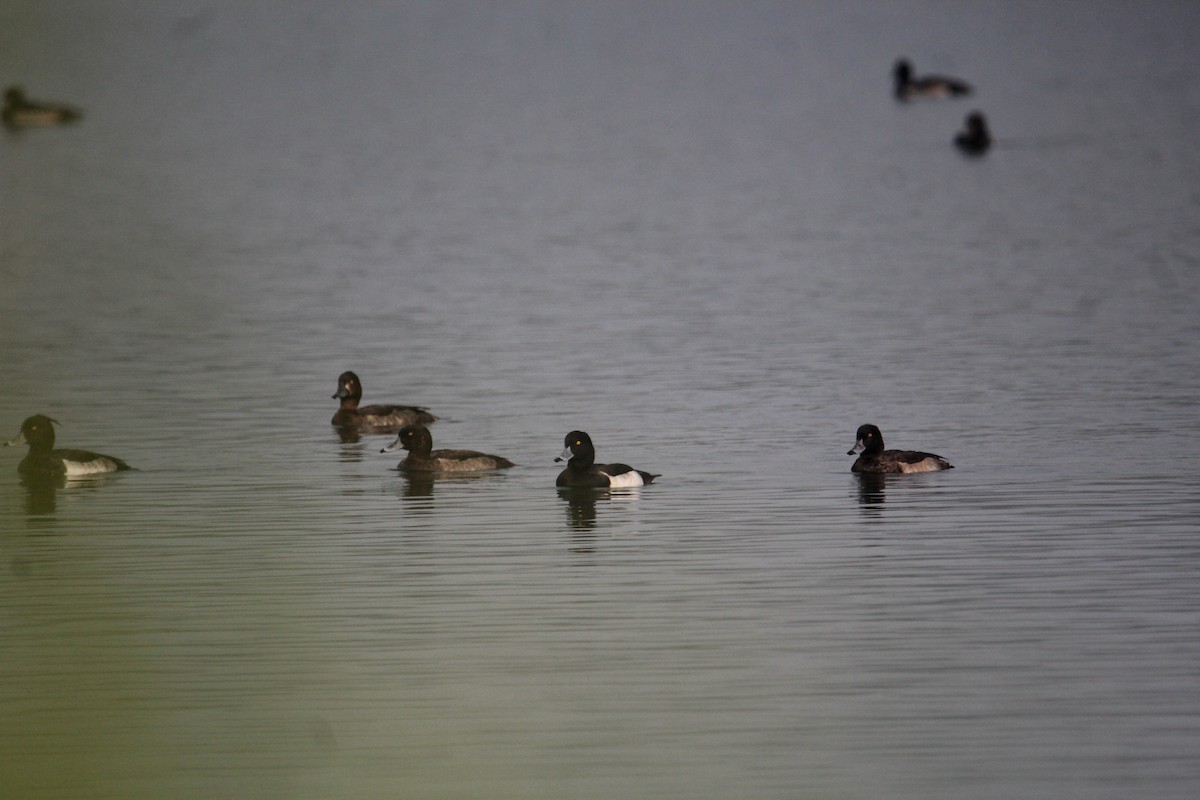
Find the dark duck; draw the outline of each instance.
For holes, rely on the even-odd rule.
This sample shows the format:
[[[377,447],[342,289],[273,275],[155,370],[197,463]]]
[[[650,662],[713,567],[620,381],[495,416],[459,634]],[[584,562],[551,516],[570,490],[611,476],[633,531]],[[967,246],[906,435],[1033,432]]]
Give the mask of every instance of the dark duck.
[[[894,93],[896,99],[903,101],[914,99],[938,99],[958,97],[968,95],[972,92],[971,86],[962,80],[942,76],[932,75],[918,77],[914,76],[911,64],[905,59],[898,59],[893,67]]]
[[[360,406],[363,390],[362,384],[358,376],[352,371],[346,371],[339,376],[337,390],[332,397],[340,401],[339,408],[331,420],[332,425],[340,427],[358,426],[376,428],[397,428],[414,424],[430,424],[438,418],[421,407],[387,404]]]
[[[119,458],[81,449],[54,449],[56,437],[54,429],[55,419],[39,414],[26,418],[17,436],[6,442],[5,446],[17,446],[23,443],[29,446],[28,453],[18,466],[18,472],[29,477],[76,477],[128,470],[132,469],[126,462]]]
[[[649,484],[660,475],[636,469],[628,465],[619,463],[609,464],[596,464],[594,446],[588,434],[579,430],[568,433],[564,440],[564,450],[555,460],[556,462],[567,461],[567,465],[557,478],[556,483],[557,487],[635,487]]]
[[[0,114],[0,118],[5,126],[13,130],[25,128],[50,127],[72,123],[82,118],[82,112],[67,105],[34,102],[26,97],[23,90],[17,86],[11,86],[5,90],[3,110]]]
[[[848,455],[861,454],[852,466],[851,471],[857,473],[914,473],[940,471],[954,468],[951,464],[941,456],[919,451],[893,450],[885,450],[883,438],[879,428],[872,424],[864,424],[857,429],[855,445],[848,451]]]
[[[476,451],[461,449],[432,449],[433,441],[431,433],[423,424],[403,426],[394,442],[380,450],[382,454],[403,448],[409,454],[398,464],[397,469],[407,472],[475,472],[514,467],[513,462],[505,458]]]
[[[992,142],[984,114],[976,111],[971,113],[966,117],[963,129],[954,138],[955,145],[964,153],[968,155],[981,155],[988,150]]]

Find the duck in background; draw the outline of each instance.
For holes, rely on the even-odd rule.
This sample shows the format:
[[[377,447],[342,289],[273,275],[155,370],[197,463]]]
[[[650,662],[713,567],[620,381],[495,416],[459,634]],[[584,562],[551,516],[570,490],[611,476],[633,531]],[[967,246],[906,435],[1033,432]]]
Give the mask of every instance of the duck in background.
[[[28,453],[18,466],[18,472],[25,476],[47,478],[76,477],[123,471],[133,469],[126,462],[118,458],[90,451],[77,449],[54,449],[56,420],[44,415],[39,414],[26,418],[17,436],[6,442],[4,446],[17,446],[25,442],[29,447]]]
[[[18,86],[10,86],[5,91],[3,109],[0,113],[0,118],[5,126],[12,130],[37,127],[50,127],[72,123],[82,118],[82,113],[77,109],[64,105],[33,102],[26,97],[22,88]]]
[[[332,425],[340,427],[359,426],[381,428],[398,428],[406,425],[434,423],[438,418],[425,409],[420,407],[386,404],[359,406],[363,391],[361,381],[353,371],[345,371],[338,377],[338,388],[331,398],[340,400],[339,408],[331,420]]]
[[[382,454],[402,448],[410,453],[398,464],[397,469],[410,472],[477,472],[514,467],[515,463],[505,458],[470,450],[452,449],[432,450],[433,441],[431,433],[423,424],[403,426],[394,442],[380,450]]]
[[[922,98],[939,99],[965,96],[972,92],[971,86],[962,80],[934,75],[914,77],[912,67],[908,60],[901,58],[895,62],[893,69],[895,99],[903,101]]]
[[[851,471],[857,473],[913,473],[938,471],[954,468],[949,462],[940,456],[919,451],[885,450],[882,435],[879,428],[872,424],[864,424],[856,431],[856,444],[847,452],[847,456],[862,453],[852,466]]]
[[[990,133],[984,116],[981,112],[975,111],[966,116],[964,127],[954,138],[955,145],[964,153],[970,155],[981,155],[988,150],[992,142]]]
[[[649,484],[660,475],[638,470],[625,464],[595,464],[595,452],[593,444],[588,434],[581,431],[571,431],[565,438],[563,451],[555,460],[556,462],[567,461],[567,466],[557,477],[556,483],[557,487],[635,487]]]

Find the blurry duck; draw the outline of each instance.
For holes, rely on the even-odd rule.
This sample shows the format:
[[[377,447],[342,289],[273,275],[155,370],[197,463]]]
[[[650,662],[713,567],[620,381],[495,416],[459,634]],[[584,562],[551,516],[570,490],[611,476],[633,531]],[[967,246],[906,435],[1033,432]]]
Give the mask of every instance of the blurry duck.
[[[954,143],[964,153],[970,155],[981,155],[987,151],[991,144],[991,136],[984,116],[981,112],[975,111],[967,116],[964,123],[964,128],[955,136]]]
[[[970,85],[958,79],[932,75],[914,78],[911,63],[904,58],[897,60],[893,68],[895,98],[903,101],[911,99],[925,98],[938,99],[968,95],[972,90]]]
[[[17,446],[23,443],[28,444],[29,452],[18,466],[18,473],[32,477],[74,477],[122,471],[133,469],[121,459],[89,451],[76,449],[54,449],[55,433],[53,426],[56,421],[47,416],[39,414],[26,418],[17,436],[6,442],[4,446]]]
[[[332,425],[341,427],[356,426],[387,428],[396,428],[413,424],[429,424],[438,419],[424,408],[386,404],[359,407],[363,391],[361,381],[353,371],[345,371],[338,378],[338,387],[332,398],[340,400],[339,408],[331,420]]]
[[[3,110],[0,115],[4,125],[11,129],[39,127],[48,127],[71,123],[80,119],[83,115],[80,111],[69,106],[34,102],[26,97],[22,88],[17,86],[10,86],[5,90]]]

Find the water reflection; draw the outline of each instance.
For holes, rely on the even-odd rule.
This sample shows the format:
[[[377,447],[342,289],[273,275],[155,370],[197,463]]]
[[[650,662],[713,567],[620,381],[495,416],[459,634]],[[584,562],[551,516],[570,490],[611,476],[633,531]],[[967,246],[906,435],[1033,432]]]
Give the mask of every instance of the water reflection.
[[[912,474],[886,473],[857,473],[853,476],[856,482],[855,493],[860,510],[865,516],[874,517],[881,515],[890,495],[894,507],[912,493],[937,492],[941,485],[936,476],[946,474],[941,472]]]
[[[877,473],[856,473],[858,501],[863,510],[869,512],[876,512],[881,511],[886,500],[886,495],[885,491],[888,478],[887,474]]]
[[[603,529],[606,537],[637,535],[641,531],[642,517],[637,513],[641,494],[640,487],[600,489],[583,487],[558,487],[557,491],[560,499],[565,502],[566,522],[571,538],[571,551],[577,553],[592,554],[596,552],[596,544],[599,533]]]
[[[22,474],[19,481],[24,491],[24,510],[27,517],[42,517],[55,514],[57,510],[58,491],[73,491],[78,492],[97,489],[118,480],[115,474],[101,474],[71,477]]]
[[[358,444],[366,437],[376,436],[395,437],[402,426],[396,425],[336,425],[332,426],[341,444]]]
[[[600,490],[584,487],[563,487],[557,489],[559,497],[567,503],[566,510],[567,527],[578,530],[590,530],[596,527],[596,501],[602,497],[607,500],[611,495],[611,490]]]
[[[368,454],[374,456],[379,450],[378,444],[372,449],[369,443],[369,437],[388,436],[394,436],[396,431],[383,429],[347,426],[333,428],[340,446],[338,450],[338,460],[343,463],[359,463],[365,461]]]
[[[334,429],[338,436],[341,443],[346,444],[355,444],[361,441],[362,435],[362,431],[356,426],[336,426]]]
[[[502,474],[495,472],[463,473],[420,471],[406,471],[393,470],[398,472],[402,478],[400,493],[401,497],[408,498],[433,497],[435,493],[435,487],[440,483],[443,487],[450,486],[466,486],[475,483],[502,479]]]
[[[559,497],[566,503],[566,525],[571,532],[571,551],[577,553],[591,554],[596,552],[595,544],[597,519],[596,504],[599,499],[610,500],[612,490],[600,490],[584,487],[562,487],[557,489]]]
[[[407,498],[432,497],[435,481],[433,473],[402,473],[403,480],[401,481],[402,487],[401,496]]]
[[[598,523],[597,505],[601,503],[612,511],[623,510],[636,505],[640,497],[640,488],[597,489],[586,487],[557,487],[558,496],[566,503],[567,526],[576,530],[591,530],[596,528]]]
[[[21,475],[21,485],[25,491],[24,504],[24,509],[27,516],[42,516],[55,513],[57,509],[57,491],[66,485],[66,477],[54,477]]]

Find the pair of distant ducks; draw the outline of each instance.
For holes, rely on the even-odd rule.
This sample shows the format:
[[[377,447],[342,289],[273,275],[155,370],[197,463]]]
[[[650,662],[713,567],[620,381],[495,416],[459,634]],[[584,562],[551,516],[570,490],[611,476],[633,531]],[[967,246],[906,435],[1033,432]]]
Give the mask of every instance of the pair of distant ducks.
[[[898,59],[893,68],[894,94],[897,99],[903,101],[922,98],[937,99],[960,97],[971,94],[973,88],[962,80],[936,75],[914,76],[911,64],[905,59]],[[984,115],[978,111],[973,111],[966,117],[963,129],[954,137],[954,144],[963,152],[970,155],[981,155],[989,149],[992,139]]]
[[[424,473],[455,473],[478,472],[514,467],[514,463],[506,458],[470,450],[432,450],[432,437],[426,425],[438,419],[424,408],[389,404],[360,406],[363,385],[356,374],[348,371],[341,374],[334,397],[341,402],[330,423],[336,426],[385,430],[401,426],[397,438],[380,452],[408,451],[408,456],[397,465],[400,471]],[[27,444],[30,450],[17,468],[21,474],[37,478],[79,477],[133,469],[122,459],[82,449],[55,449],[54,419],[40,414],[26,418],[17,437],[4,443],[8,446]],[[648,484],[661,475],[639,470],[625,464],[596,464],[594,444],[586,432],[575,430],[565,436],[563,451],[554,461],[568,463],[555,481],[558,487],[634,487]],[[884,449],[882,434],[877,426],[868,424],[858,428],[855,445],[847,455],[860,454],[851,471],[861,473],[911,473],[936,471],[953,468],[947,460],[931,453]]]

